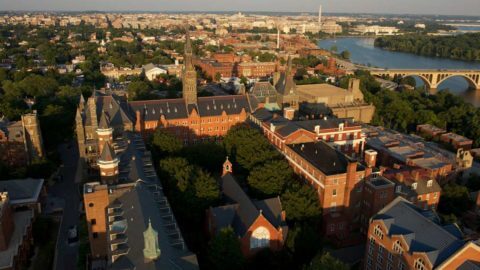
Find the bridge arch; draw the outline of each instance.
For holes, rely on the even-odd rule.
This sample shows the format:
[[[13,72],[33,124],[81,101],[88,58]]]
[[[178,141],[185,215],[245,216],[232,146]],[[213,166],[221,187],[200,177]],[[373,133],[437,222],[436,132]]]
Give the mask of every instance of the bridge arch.
[[[469,75],[457,74],[448,74],[439,78],[440,80],[437,81],[437,87],[447,80],[456,77],[461,77],[465,79],[471,89],[479,89],[480,87],[479,83],[478,83],[480,78],[478,76],[480,75],[472,75],[472,77],[468,76]]]

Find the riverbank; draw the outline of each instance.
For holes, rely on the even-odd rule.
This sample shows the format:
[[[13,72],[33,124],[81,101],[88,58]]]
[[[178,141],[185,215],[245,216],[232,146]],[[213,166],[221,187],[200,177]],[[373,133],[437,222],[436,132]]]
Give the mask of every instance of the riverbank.
[[[454,36],[443,36],[409,35],[381,37],[375,38],[374,46],[385,50],[402,52],[431,57],[435,57],[449,59],[467,61],[480,61],[480,33],[471,33],[467,34],[462,34]]]
[[[334,45],[336,46],[338,51],[348,50],[350,53],[350,61],[357,67],[364,67],[368,69],[376,67],[383,69],[455,69],[480,70],[480,63],[466,61],[436,58],[437,57],[418,56],[413,54],[407,53],[388,51],[374,47],[374,38],[362,37],[345,37],[347,38],[323,39],[318,41],[318,47],[328,50]],[[449,89],[454,94],[464,97],[465,100],[477,106],[480,106],[480,95],[473,91],[467,91],[469,85],[465,79],[461,77],[453,77],[442,83],[437,90]],[[417,86],[423,85],[423,82],[417,78]]]

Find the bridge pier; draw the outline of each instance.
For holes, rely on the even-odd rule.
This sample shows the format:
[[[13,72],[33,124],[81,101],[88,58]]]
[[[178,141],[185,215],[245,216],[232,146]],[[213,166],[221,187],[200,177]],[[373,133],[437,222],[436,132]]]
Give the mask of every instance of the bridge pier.
[[[438,92],[437,88],[428,88],[428,92],[430,95],[434,95],[438,93]]]

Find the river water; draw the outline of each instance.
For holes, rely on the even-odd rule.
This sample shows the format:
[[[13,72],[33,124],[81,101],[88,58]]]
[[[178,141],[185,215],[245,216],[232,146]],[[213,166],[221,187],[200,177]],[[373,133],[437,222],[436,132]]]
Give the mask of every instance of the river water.
[[[387,51],[374,47],[374,38],[347,37],[349,38],[326,39],[319,41],[318,46],[327,50],[336,45],[338,51],[348,50],[351,54],[351,61],[355,63],[374,67],[396,69],[480,69],[480,62],[474,62],[454,60],[414,55],[414,54]],[[443,90],[447,89],[451,92],[463,96],[468,101],[478,107],[480,106],[480,94],[475,91],[467,91],[468,87],[467,81],[461,77],[452,77],[439,85],[438,90]],[[419,78],[416,78],[417,82],[417,86],[423,84]]]

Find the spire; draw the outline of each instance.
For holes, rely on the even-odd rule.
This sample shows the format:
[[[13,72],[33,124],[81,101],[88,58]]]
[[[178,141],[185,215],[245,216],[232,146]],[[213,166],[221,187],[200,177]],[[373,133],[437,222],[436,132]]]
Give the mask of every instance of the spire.
[[[184,66],[186,70],[194,70],[193,61],[193,51],[190,36],[188,26],[186,28],[186,37],[184,49]]]
[[[81,114],[81,110],[79,106],[78,108],[77,106],[76,115],[75,119],[77,124],[83,123],[83,119]]]
[[[104,111],[102,111],[100,118],[99,124],[98,128],[102,130],[105,130],[110,129],[110,123]]]
[[[144,242],[144,246],[143,253],[145,258],[149,260],[154,260],[158,258],[161,254],[161,250],[159,248],[158,234],[156,230],[152,228],[151,220],[149,217],[149,221],[147,229],[143,232]]]
[[[186,29],[186,38],[184,50],[185,54],[193,54],[193,52],[191,42],[189,30],[189,28],[187,24],[185,31]]]
[[[105,142],[103,147],[101,155],[99,161],[104,163],[113,162],[117,162],[118,160],[116,156],[115,152],[111,146],[110,143],[106,142]]]
[[[197,74],[194,67],[193,62],[193,52],[189,32],[188,27],[186,30],[185,52],[184,59],[184,64],[182,78],[183,89],[182,91],[183,95],[183,99],[185,100],[186,105],[197,105]]]
[[[294,92],[295,84],[293,80],[292,67],[292,58],[289,54],[287,68],[285,72],[285,81],[284,94],[293,94]]]

